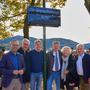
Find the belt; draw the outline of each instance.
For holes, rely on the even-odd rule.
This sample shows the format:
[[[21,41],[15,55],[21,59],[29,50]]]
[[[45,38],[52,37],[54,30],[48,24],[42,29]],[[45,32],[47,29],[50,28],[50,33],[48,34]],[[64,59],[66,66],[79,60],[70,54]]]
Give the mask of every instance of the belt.
[[[54,72],[61,72],[59,71],[51,71]]]
[[[83,76],[81,75],[78,76],[81,78],[83,78]]]
[[[15,79],[19,78],[19,75],[14,75],[13,78]]]

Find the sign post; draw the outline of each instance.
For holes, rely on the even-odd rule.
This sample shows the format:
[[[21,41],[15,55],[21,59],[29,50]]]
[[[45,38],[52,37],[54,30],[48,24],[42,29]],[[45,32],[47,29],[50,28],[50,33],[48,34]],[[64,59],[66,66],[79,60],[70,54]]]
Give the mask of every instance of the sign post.
[[[43,26],[43,44],[44,56],[44,71],[43,78],[44,76],[43,80],[44,78],[43,83],[43,90],[47,90],[47,86],[46,75],[46,28],[47,27]],[[43,6],[45,9],[45,0],[43,0]]]
[[[43,82],[43,90],[47,90],[47,86],[46,75],[46,26],[53,27],[57,27],[61,25],[60,20],[61,20],[60,15],[60,10],[56,9],[54,9],[46,8],[45,4],[45,0],[43,0],[43,8],[39,7],[31,7],[31,6],[27,8],[28,20],[28,25],[37,26],[43,26],[43,44],[44,58],[43,56],[44,60],[44,67]]]

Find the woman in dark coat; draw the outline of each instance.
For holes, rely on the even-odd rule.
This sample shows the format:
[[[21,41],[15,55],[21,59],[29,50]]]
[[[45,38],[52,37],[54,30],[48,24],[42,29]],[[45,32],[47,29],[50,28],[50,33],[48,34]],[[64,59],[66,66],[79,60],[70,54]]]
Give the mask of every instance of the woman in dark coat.
[[[76,63],[75,65],[76,61],[75,60],[76,56],[75,58],[71,53],[71,48],[67,46],[64,46],[62,49],[62,56],[63,62],[61,74],[61,79],[62,83],[61,84],[63,90],[65,85],[66,86],[66,90],[73,90],[74,88],[75,87],[79,85],[79,78],[77,74],[77,71],[75,67]],[[64,85],[64,86],[63,87],[63,85]]]

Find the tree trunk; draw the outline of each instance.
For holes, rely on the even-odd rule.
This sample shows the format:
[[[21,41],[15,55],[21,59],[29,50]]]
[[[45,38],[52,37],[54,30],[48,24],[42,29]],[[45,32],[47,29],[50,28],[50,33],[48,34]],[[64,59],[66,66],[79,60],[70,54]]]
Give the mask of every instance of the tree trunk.
[[[27,14],[24,21],[24,24],[23,30],[24,38],[30,39],[29,38],[29,27],[27,21]]]
[[[24,34],[24,38],[30,39],[29,38],[29,27],[27,21],[27,14],[24,21],[23,34]],[[32,0],[31,5],[32,6],[34,6],[35,2],[35,0]],[[29,0],[28,1],[29,3]]]

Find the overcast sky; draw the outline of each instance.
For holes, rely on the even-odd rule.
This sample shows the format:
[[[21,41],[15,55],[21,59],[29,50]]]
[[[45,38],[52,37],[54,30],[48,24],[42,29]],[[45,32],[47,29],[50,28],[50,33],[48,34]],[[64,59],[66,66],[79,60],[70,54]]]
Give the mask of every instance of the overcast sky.
[[[90,43],[90,15],[86,9],[84,5],[84,0],[67,0],[66,6],[65,7],[61,9],[61,26],[57,28],[53,28],[49,27],[48,26],[47,31],[46,35],[48,39],[49,38],[57,37],[70,39],[76,41],[80,43]],[[43,32],[42,27],[35,27],[33,26],[30,30],[30,35],[31,37],[42,38],[43,36]],[[21,30],[20,29],[19,33],[15,33],[14,35],[23,35]]]

